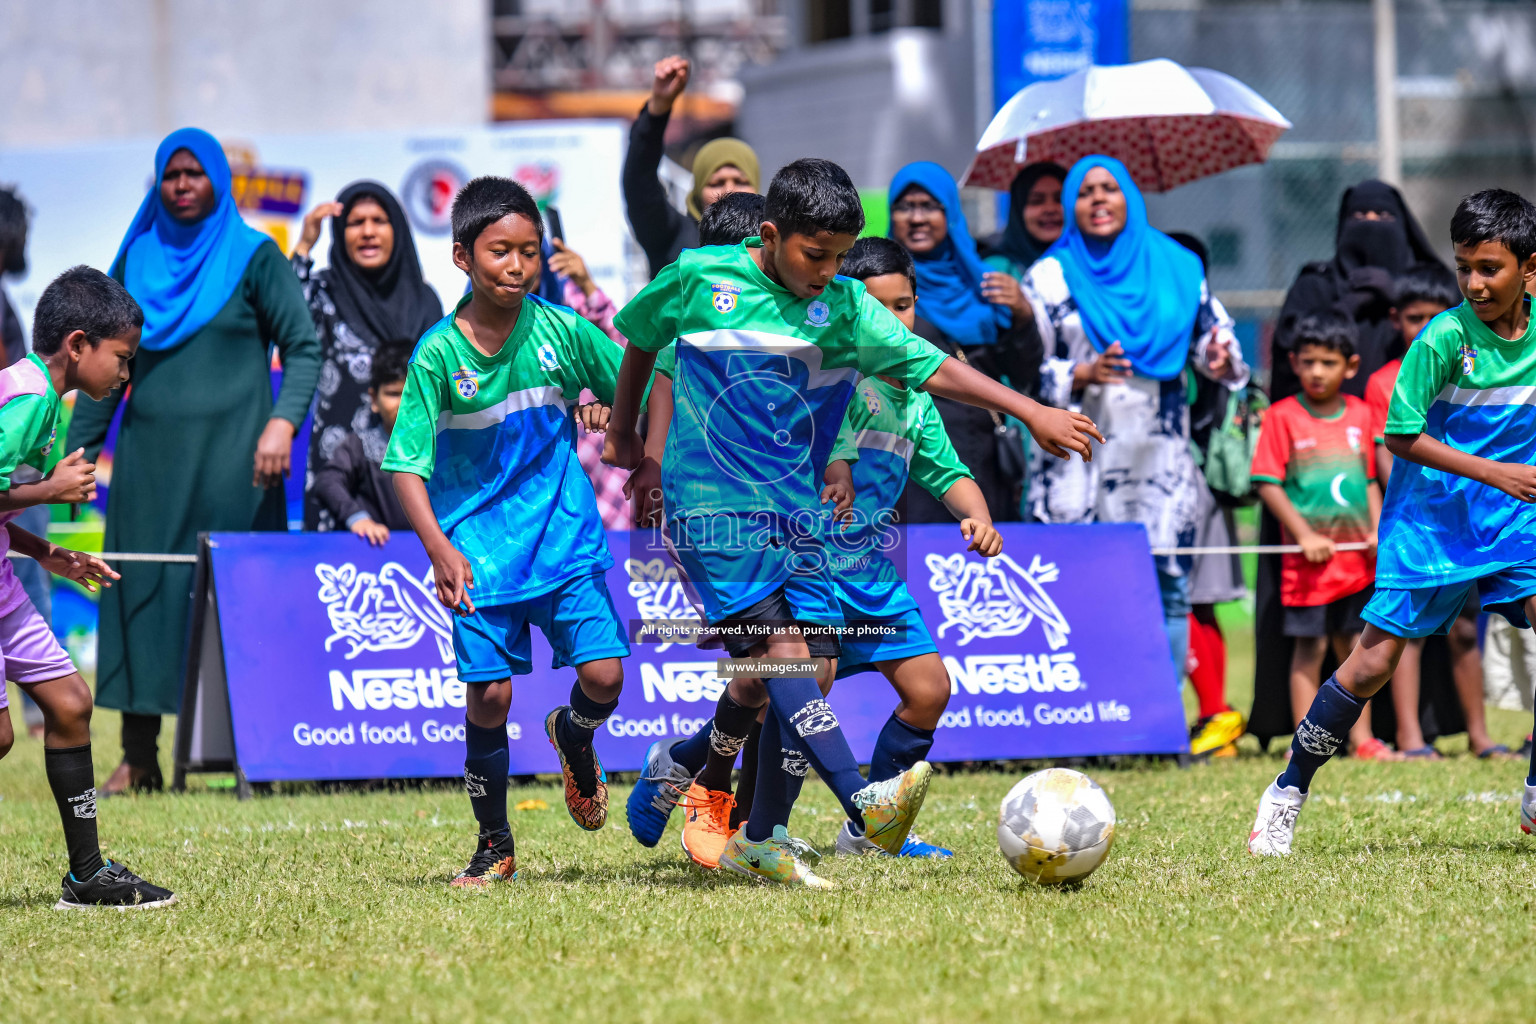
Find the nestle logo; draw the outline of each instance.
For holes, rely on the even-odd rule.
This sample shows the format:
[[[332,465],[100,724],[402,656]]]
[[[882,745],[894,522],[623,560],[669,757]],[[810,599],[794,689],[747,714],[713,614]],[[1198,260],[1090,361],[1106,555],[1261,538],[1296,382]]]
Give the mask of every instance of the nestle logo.
[[[659,672],[655,666],[644,662],[639,666],[645,701],[654,702],[659,699],[669,702],[684,701],[717,700],[727,684],[717,673],[718,661],[696,661],[692,662],[664,662]]]
[[[1085,686],[1075,663],[1075,653],[1065,652],[1048,655],[970,655],[961,660],[953,656],[944,656],[943,661],[952,681],[952,694],[957,694],[962,690],[971,695],[981,694],[1073,692]]]

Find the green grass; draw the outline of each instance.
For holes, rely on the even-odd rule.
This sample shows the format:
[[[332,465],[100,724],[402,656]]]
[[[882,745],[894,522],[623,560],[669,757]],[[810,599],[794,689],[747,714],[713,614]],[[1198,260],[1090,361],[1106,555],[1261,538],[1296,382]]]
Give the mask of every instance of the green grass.
[[[641,850],[622,827],[623,787],[614,787],[615,822],[598,834],[583,834],[567,819],[554,786],[514,789],[513,799],[543,798],[550,809],[514,813],[522,879],[491,892],[453,892],[444,883],[468,855],[472,825],[466,800],[456,786],[404,792],[292,793],[239,802],[222,792],[104,801],[100,819],[108,853],[181,892],[181,905],[162,912],[67,914],[52,911],[62,867],[57,819],[44,782],[40,744],[22,737],[0,773],[0,1020],[432,1020],[841,1021],[1380,1021],[1528,1019],[1536,994],[1529,954],[1536,909],[1536,841],[1520,839],[1515,821],[1522,767],[1455,757],[1442,764],[1335,764],[1324,771],[1289,862],[1257,861],[1242,849],[1258,794],[1279,761],[1254,755],[1183,771],[1160,765],[1094,771],[1119,811],[1117,842],[1105,866],[1077,890],[1032,888],[1013,875],[995,851],[996,808],[1016,774],[960,774],[937,777],[923,815],[924,834],[957,849],[954,863],[829,862],[825,872],[843,887],[830,893],[774,890],[696,872],[681,859],[674,823],[659,849]],[[812,781],[793,828],[827,850],[839,823],[828,792]],[[98,768],[108,770],[116,716],[98,714]],[[1526,723],[1510,714],[1495,719],[1499,739],[1518,741]]]

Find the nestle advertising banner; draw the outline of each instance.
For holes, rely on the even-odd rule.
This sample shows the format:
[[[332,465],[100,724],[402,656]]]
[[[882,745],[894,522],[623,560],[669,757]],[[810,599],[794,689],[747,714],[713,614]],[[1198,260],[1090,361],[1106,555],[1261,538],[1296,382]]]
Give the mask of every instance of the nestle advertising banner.
[[[462,775],[464,686],[455,676],[450,616],[434,597],[429,563],[412,536],[372,549],[350,534],[214,534],[211,555],[237,761],[249,781],[448,776]],[[1139,526],[1051,527],[1003,523],[1004,555],[988,561],[966,553],[954,526],[910,526],[905,551],[910,583],[949,672],[953,695],[931,757],[938,761],[1166,752],[1185,749],[1187,734],[1145,535]],[[652,740],[691,734],[707,720],[725,683],[714,673],[721,653],[676,643],[637,643],[626,665],[624,698],[598,739],[599,754],[611,770],[637,770]],[[645,534],[610,533],[616,564],[608,573],[608,586],[625,623],[691,618],[693,613],[667,555],[647,549]],[[567,702],[574,672],[549,669],[551,651],[534,630],[534,675],[516,678],[510,732],[512,774],[559,771],[541,724],[551,708]],[[871,673],[839,681],[831,696],[856,754],[865,759],[897,699],[884,677]]]

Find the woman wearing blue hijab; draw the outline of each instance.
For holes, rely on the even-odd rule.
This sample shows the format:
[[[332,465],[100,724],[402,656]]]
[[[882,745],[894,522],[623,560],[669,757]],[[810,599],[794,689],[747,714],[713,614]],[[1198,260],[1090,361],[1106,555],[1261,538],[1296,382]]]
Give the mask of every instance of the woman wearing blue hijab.
[[[1200,519],[1204,482],[1191,454],[1186,372],[1193,370],[1234,390],[1247,384],[1249,374],[1232,331],[1233,321],[1209,292],[1199,257],[1148,224],[1144,200],[1124,165],[1110,157],[1091,156],[1077,162],[1064,181],[1062,199],[1067,212],[1062,236],[1026,274],[1025,285],[1047,355],[1041,367],[1040,401],[1092,415],[1107,439],[1090,464],[1066,468],[1037,462],[1030,489],[1033,519],[1052,523],[1141,522],[1154,548],[1191,545]],[[1165,619],[1179,680],[1187,651],[1190,559],[1162,557],[1157,562]]]
[[[954,179],[938,164],[922,160],[899,169],[887,190],[891,214],[890,236],[913,256],[916,278],[916,334],[988,375],[1026,393],[1033,393],[1040,357],[1039,342],[1031,321],[1032,311],[1013,277],[988,269],[976,252]],[[996,520],[1018,519],[1023,480],[1009,478],[1000,462],[994,420],[986,411],[942,398],[934,401],[961,461],[971,468]],[[906,522],[951,522],[952,514],[921,488],[913,485],[906,491]]]
[[[168,135],[155,153],[155,180],[119,247],[110,271],[140,303],[146,317],[129,387],[98,403],[78,397],[66,444],[96,461],[119,405],[123,410],[113,461],[104,539],[108,550],[193,553],[199,531],[286,530],[284,486],[292,440],[314,393],[321,353],[301,287],[275,243],[242,222],[231,192],[231,169],[216,139],[199,129],[185,128]],[[102,788],[105,796],[129,788],[160,788],[157,743],[161,715],[178,713],[192,576],[192,566],[137,563],[123,566],[121,582],[101,594],[96,702],[123,711],[124,762]],[[283,380],[276,402],[272,397],[269,353],[274,346],[283,364]]]

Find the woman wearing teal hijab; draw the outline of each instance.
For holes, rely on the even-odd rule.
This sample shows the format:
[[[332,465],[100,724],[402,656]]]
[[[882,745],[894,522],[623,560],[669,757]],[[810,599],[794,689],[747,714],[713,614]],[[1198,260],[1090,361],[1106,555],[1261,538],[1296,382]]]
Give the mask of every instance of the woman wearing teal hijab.
[[[1192,370],[1235,390],[1247,384],[1249,374],[1232,331],[1233,321],[1209,292],[1199,258],[1148,224],[1144,200],[1122,163],[1106,156],[1089,156],[1073,166],[1062,188],[1066,217],[1062,236],[1027,273],[1025,283],[1045,349],[1039,400],[1092,415],[1107,440],[1092,462],[1072,467],[1037,464],[1029,489],[1034,519],[1052,523],[1141,522],[1154,548],[1191,545],[1199,519],[1204,482],[1190,452],[1186,373]],[[1177,679],[1181,679],[1186,649],[1190,559],[1157,558],[1160,587]]]
[[[144,308],[145,323],[129,386],[100,403],[78,397],[67,440],[68,451],[82,447],[94,462],[120,405],[123,412],[112,463],[104,542],[107,550],[193,553],[199,531],[286,530],[285,487],[291,444],[314,393],[321,354],[302,289],[275,243],[244,224],[232,198],[230,167],[216,139],[199,129],[185,128],[168,135],[155,153],[155,180],[119,248],[110,270]],[[96,702],[123,711],[124,762],[102,788],[103,794],[160,786],[157,744],[161,716],[179,712],[192,566],[133,563],[122,567],[122,581],[101,594]],[[269,352],[275,346],[284,370],[279,396],[272,399]]]

